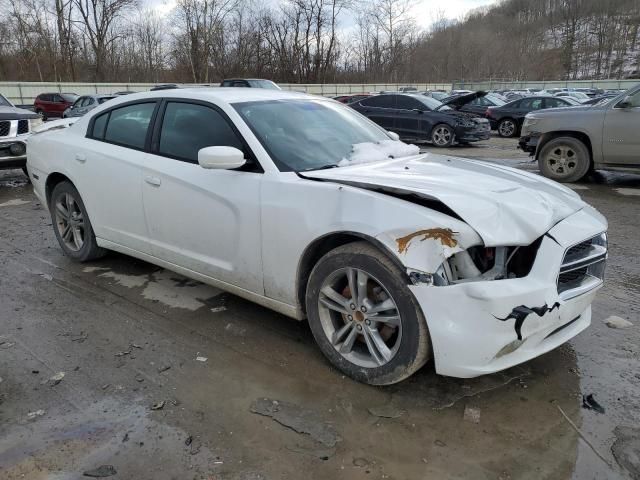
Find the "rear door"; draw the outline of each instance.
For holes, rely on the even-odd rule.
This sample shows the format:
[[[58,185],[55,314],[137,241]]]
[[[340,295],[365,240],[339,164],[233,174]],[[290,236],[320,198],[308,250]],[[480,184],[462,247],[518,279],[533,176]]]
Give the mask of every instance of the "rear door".
[[[263,174],[252,153],[226,115],[214,105],[191,100],[172,99],[165,102],[155,129],[152,144],[152,153],[146,157],[143,174],[143,196],[151,243],[154,256],[199,273],[257,293],[263,294],[261,259],[261,216],[260,199]],[[231,146],[244,151],[249,164],[238,170],[204,169],[197,163],[198,150],[208,146]]]
[[[150,248],[142,196],[142,166],[148,154],[144,151],[150,140],[150,127],[158,102],[154,100],[143,102],[126,104],[101,114],[90,121],[86,138],[82,139],[80,146],[71,160],[74,164],[74,170],[80,178],[76,184],[90,186],[87,190],[80,192],[89,212],[96,235],[98,237],[139,252],[150,254]]]
[[[622,108],[619,101],[607,109],[604,121],[602,149],[604,162],[610,164],[624,166],[635,166],[640,165],[640,88],[630,94],[630,106]]]

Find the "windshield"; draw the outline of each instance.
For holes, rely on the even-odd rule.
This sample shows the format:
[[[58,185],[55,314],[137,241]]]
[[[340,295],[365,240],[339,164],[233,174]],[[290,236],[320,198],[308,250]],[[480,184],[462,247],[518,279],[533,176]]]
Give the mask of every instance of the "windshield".
[[[61,93],[60,95],[65,101],[70,102],[74,102],[78,99],[78,95],[74,94],[66,93]]]
[[[491,101],[494,105],[499,106],[505,105],[506,103],[505,101],[498,97],[492,94],[489,94],[484,97]]]
[[[421,95],[412,95],[413,98],[415,98],[428,107],[429,110],[437,110],[442,111],[451,110],[451,108],[445,105],[441,102],[434,98]]]
[[[303,99],[305,100],[281,100],[238,103],[233,106],[248,125],[281,171],[301,171],[338,166],[345,159],[349,159],[354,153],[354,146],[360,144],[376,144],[391,140],[386,131],[349,107],[333,101]],[[403,146],[402,142],[394,142]]]
[[[14,106],[2,95],[0,95],[0,106],[5,106],[10,107]]]
[[[259,88],[277,90],[281,90],[274,82],[267,80],[248,80],[249,85],[254,88]]]
[[[441,100],[447,97],[448,95],[447,93],[443,92],[431,92],[429,96],[437,100]]]

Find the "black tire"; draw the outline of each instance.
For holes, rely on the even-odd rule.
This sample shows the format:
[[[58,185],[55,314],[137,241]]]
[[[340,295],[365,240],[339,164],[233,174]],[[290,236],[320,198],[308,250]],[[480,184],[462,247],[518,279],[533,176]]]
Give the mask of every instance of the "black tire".
[[[568,183],[574,182],[580,180],[588,174],[592,168],[592,164],[589,150],[583,142],[573,137],[558,137],[547,142],[542,148],[538,156],[538,162],[541,173],[546,177],[559,182]]]
[[[23,168],[22,166],[22,170],[25,176],[26,176],[30,183],[30,179],[31,180],[26,166],[24,166]]]
[[[43,121],[49,120],[45,112],[39,109],[38,109],[34,112],[40,115]]]
[[[108,251],[98,246],[88,214],[79,193],[72,183],[64,181],[56,185],[51,195],[49,206],[52,223],[56,237],[64,253],[75,261],[81,262],[85,262],[97,259],[105,255]],[[69,208],[77,213],[82,215],[82,227],[78,227],[82,232],[83,241],[80,248],[75,249],[70,247],[62,237],[60,216],[57,216],[56,211],[59,202],[66,202],[66,195],[70,195],[73,199],[74,203],[74,209]],[[75,233],[71,236],[75,237]]]
[[[357,381],[373,385],[388,385],[402,381],[414,373],[428,361],[431,352],[429,335],[427,325],[421,309],[411,292],[407,287],[403,272],[384,254],[367,242],[355,242],[337,248],[329,252],[320,259],[311,272],[306,293],[306,307],[310,328],[321,351],[337,369]],[[344,268],[352,268],[364,271],[388,292],[396,307],[399,317],[400,328],[395,335],[395,354],[383,365],[368,368],[353,362],[343,356],[332,343],[328,334],[323,323],[320,291],[326,280]],[[367,347],[364,336],[357,333],[357,348],[366,351]],[[338,321],[345,316],[333,312]]]
[[[509,138],[517,136],[519,129],[517,121],[511,118],[506,118],[501,120],[498,124],[497,129],[499,136],[505,138]]]
[[[454,142],[455,138],[455,134],[453,130],[449,125],[443,124],[437,124],[432,130],[430,139],[432,144],[437,147],[442,148],[450,147]]]

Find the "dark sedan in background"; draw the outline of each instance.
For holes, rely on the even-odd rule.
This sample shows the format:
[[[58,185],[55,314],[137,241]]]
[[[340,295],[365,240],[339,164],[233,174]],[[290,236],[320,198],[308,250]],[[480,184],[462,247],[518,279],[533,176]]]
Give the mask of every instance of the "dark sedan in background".
[[[498,107],[487,107],[485,115],[491,124],[491,128],[498,131],[498,134],[502,137],[514,137],[519,135],[526,114],[530,112],[544,109],[577,106],[582,104],[570,97],[533,96],[516,100]]]
[[[468,113],[472,113],[480,116],[484,116],[488,107],[497,107],[505,105],[507,102],[493,95],[483,91],[479,91],[467,94],[449,96],[439,100],[444,104],[455,110]]]
[[[387,130],[397,133],[401,139],[411,141],[431,141],[436,147],[448,147],[455,143],[468,143],[489,139],[490,129],[488,121],[475,115],[456,111],[434,99],[420,94],[400,94],[385,94],[374,96],[349,104],[353,108]]]

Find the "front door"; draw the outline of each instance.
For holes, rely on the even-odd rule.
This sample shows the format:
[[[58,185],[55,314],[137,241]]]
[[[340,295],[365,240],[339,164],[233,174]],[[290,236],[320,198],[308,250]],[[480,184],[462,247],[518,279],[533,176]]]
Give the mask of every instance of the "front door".
[[[407,138],[416,139],[424,137],[424,133],[422,127],[422,120],[424,116],[424,111],[426,110],[426,106],[411,96],[403,95],[396,95],[396,115],[395,124],[393,130],[403,138]]]
[[[260,202],[262,175],[254,165],[241,170],[214,170],[202,168],[197,161],[198,150],[207,146],[232,146],[245,151],[245,156],[250,158],[251,154],[225,115],[213,106],[201,102],[175,101],[166,102],[157,118],[162,120],[155,129],[152,145],[153,154],[148,154],[143,170],[143,198],[153,255],[171,263],[259,294],[263,294],[261,259],[261,237]]]
[[[624,108],[618,106],[620,102],[610,107],[607,111],[604,121],[602,148],[604,163],[623,166],[640,165],[640,88],[634,92],[630,94],[630,105]]]

